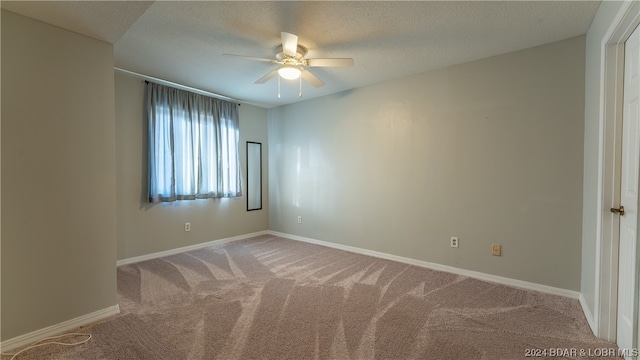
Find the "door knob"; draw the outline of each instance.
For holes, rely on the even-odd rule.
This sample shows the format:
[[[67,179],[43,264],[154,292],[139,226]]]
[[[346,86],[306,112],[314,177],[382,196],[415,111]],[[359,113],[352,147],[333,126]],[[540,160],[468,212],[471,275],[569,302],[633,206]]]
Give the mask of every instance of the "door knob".
[[[621,205],[619,208],[611,208],[610,211],[615,214],[621,215],[621,216],[625,214],[625,211],[624,206]]]

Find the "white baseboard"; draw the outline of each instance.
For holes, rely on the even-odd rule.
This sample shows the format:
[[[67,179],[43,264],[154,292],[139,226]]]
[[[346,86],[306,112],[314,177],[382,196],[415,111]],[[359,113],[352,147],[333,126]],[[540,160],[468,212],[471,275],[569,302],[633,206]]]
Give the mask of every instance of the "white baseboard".
[[[269,234],[268,230],[256,232],[232,237],[215,240],[197,244],[148,254],[120,260],[116,261],[116,266],[119,266],[136,263],[144,261],[163,257],[177,254],[189,251],[196,250],[215,245],[241,240],[252,237],[262,235]]]
[[[273,231],[268,231],[269,234],[289,239],[325,246],[356,253],[409,264],[427,268],[435,270],[447,272],[482,280],[529,290],[572,298],[579,299],[581,295],[579,292],[550,286],[525,281],[458,268],[395,255],[334,243]]]
[[[69,320],[41,329],[4,341],[0,343],[0,348],[3,353],[19,347],[30,344],[48,337],[54,336],[79,327],[108,318],[109,317],[120,313],[119,305],[116,305],[103,309]]]
[[[582,293],[579,296],[579,301],[586,319],[594,335],[598,336],[597,328],[596,323],[590,308],[589,307]]]

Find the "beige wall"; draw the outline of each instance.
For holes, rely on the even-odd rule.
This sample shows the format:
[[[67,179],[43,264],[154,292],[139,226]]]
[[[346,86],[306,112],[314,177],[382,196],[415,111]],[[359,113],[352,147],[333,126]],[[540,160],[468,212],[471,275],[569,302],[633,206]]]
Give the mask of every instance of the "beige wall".
[[[267,110],[244,104],[240,106],[240,141],[239,145],[243,180],[246,184],[245,159],[246,141],[255,141],[263,143],[264,172],[263,177],[264,185],[263,210],[246,212],[246,197],[235,199],[215,199],[177,202],[150,206],[146,201],[147,164],[146,131],[143,114],[144,80],[117,71],[115,77],[116,101],[117,214],[117,244],[119,260],[229,237],[263,231],[268,229],[267,158]],[[184,232],[184,222],[191,222],[191,232]],[[247,191],[243,185],[243,192]]]
[[[116,305],[115,162],[115,147],[113,52],[111,45],[2,10],[2,111],[2,196],[1,312],[2,341]]]
[[[568,40],[387,82],[321,98],[269,110],[270,229],[293,234],[571,290],[580,290],[584,104],[585,37]],[[491,243],[502,243],[503,257],[495,257],[490,254]],[[460,248],[454,249],[448,245],[450,236],[460,236]],[[297,215],[303,216],[303,224],[297,224]]]

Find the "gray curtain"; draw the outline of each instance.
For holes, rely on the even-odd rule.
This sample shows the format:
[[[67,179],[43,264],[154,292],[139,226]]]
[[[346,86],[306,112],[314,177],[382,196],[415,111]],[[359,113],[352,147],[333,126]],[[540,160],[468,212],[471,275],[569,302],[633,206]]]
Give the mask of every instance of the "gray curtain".
[[[145,95],[149,141],[148,198],[151,203],[226,197],[237,197],[242,195],[238,148],[239,126],[237,104],[198,94],[149,82],[147,82]]]

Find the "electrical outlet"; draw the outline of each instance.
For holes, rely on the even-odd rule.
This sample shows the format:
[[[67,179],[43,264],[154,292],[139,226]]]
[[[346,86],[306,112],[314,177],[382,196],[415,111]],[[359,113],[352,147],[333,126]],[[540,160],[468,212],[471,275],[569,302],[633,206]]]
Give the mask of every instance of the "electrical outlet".
[[[501,245],[499,244],[492,244],[492,255],[497,256],[501,256]]]
[[[191,230],[191,226],[190,222],[185,222],[184,226],[184,230],[185,232],[189,232]]]
[[[458,248],[459,246],[459,241],[458,237],[451,237],[450,239],[450,243],[452,248]]]
[[[302,222],[302,217],[300,216],[298,216],[297,219],[298,224],[301,224]]]

